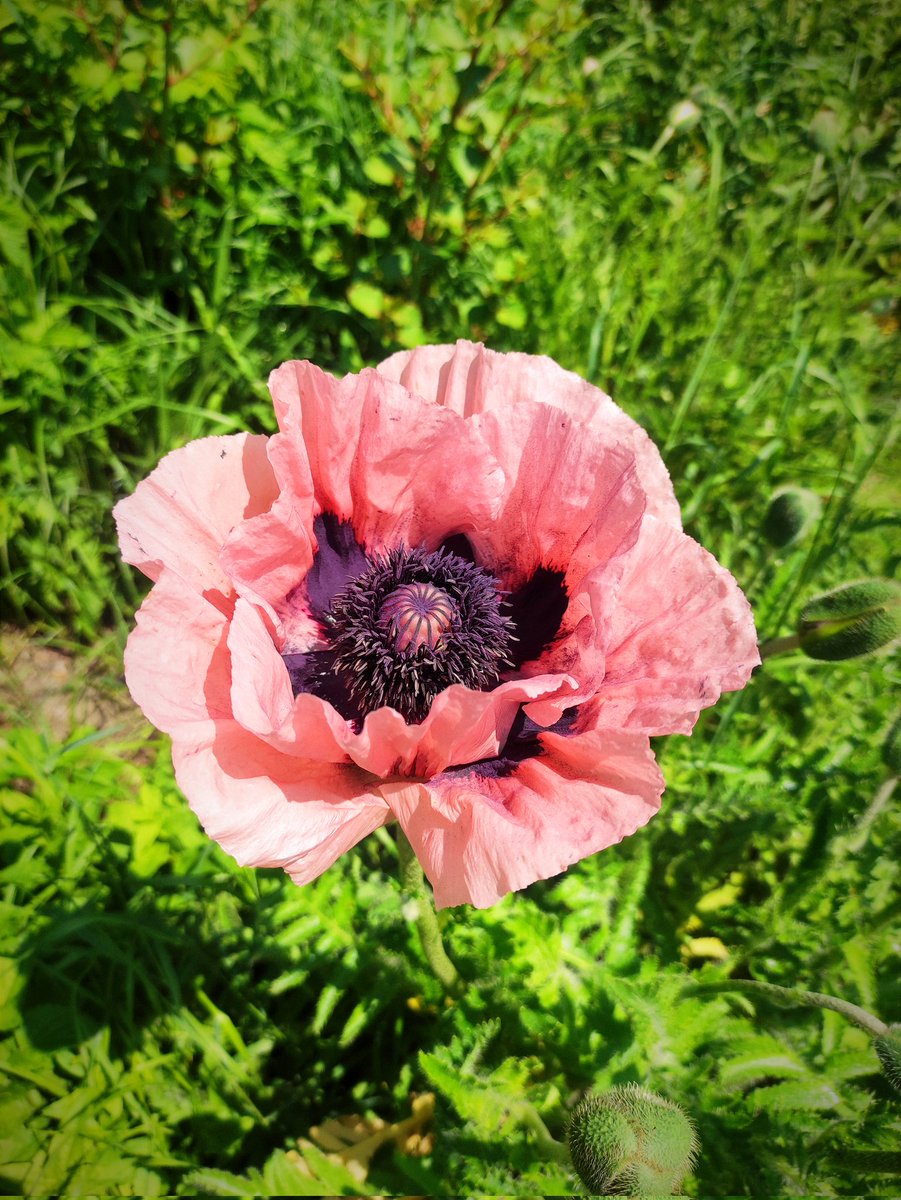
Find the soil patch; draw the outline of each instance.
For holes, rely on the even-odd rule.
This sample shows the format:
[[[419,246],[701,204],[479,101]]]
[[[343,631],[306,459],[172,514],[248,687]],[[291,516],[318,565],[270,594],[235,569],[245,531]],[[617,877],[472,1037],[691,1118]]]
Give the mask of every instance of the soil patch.
[[[105,729],[127,737],[137,735],[147,726],[121,680],[110,673],[109,665],[92,656],[73,653],[14,627],[0,627],[0,726],[26,723],[45,730],[57,740],[66,741],[79,731]]]

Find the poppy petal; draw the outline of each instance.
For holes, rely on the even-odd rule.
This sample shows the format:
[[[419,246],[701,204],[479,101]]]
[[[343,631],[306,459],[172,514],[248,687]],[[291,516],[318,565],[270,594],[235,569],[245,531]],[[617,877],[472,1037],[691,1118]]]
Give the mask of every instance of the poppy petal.
[[[136,614],[136,624],[129,637],[125,653],[126,682],[133,698],[154,725],[165,732],[174,734],[185,727],[205,726],[217,719],[231,714],[230,693],[230,665],[226,642],[229,628],[228,620],[218,607],[206,599],[173,570],[164,569]]]
[[[605,647],[606,673],[597,695],[591,702],[599,725],[607,729],[626,729],[654,734],[690,732],[702,709],[716,702],[722,692],[743,688],[760,659],[751,609],[732,575],[693,539],[652,518],[646,518],[634,550],[617,563],[597,592],[599,610],[598,621]]]
[[[427,783],[383,784],[380,789],[399,820],[433,886],[438,908],[467,903],[487,908],[508,893],[557,874],[584,857],[615,844],[647,822],[657,810],[664,783],[645,736],[604,731],[568,737],[550,733],[539,734],[541,753],[518,764],[513,772],[492,775],[490,762],[436,776]]]
[[[219,551],[231,530],[243,520],[266,511],[279,493],[267,455],[267,437],[245,434],[211,437],[195,441],[165,456],[151,474],[139,484],[134,493],[117,504],[114,511],[123,558],[155,581],[166,566],[199,592],[216,591],[226,598],[233,591],[219,561]]]
[[[449,410],[411,397],[407,390],[370,369],[338,380],[308,362],[283,363],[269,379],[281,431],[274,465],[284,490],[291,490],[293,478],[310,479],[317,510],[334,514],[341,521],[351,521],[359,542],[372,552],[402,543],[434,549],[448,533],[484,527],[494,520],[503,474],[473,429]]]
[[[507,410],[524,402],[536,402],[562,409],[585,428],[596,428],[609,446],[622,446],[634,456],[640,481],[647,495],[648,511],[681,529],[681,515],[669,475],[658,450],[645,431],[602,391],[545,356],[497,352],[461,339],[454,345],[426,346],[396,353],[378,366],[379,373],[406,386],[413,394],[448,407],[466,417],[491,410]]]
[[[384,800],[372,789],[363,773],[351,767],[286,758],[231,720],[218,720],[203,740],[174,740],[173,751],[176,778],[208,834],[243,866],[282,867],[300,884],[320,875],[343,853],[392,817]]]

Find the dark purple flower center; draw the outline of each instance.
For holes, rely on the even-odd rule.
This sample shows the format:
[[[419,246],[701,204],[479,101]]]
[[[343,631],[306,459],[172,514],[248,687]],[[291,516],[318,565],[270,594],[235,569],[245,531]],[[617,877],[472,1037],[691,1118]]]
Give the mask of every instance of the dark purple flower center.
[[[446,550],[432,552],[397,547],[383,556],[369,558],[366,568],[334,597],[324,619],[335,656],[334,664],[354,702],[363,713],[388,704],[413,723],[423,720],[438,693],[456,682],[481,691],[496,685],[502,667],[511,664],[512,620],[503,610],[505,599],[489,572]]]
[[[359,732],[367,713],[382,704],[391,704],[411,722],[422,720],[438,692],[456,681],[482,691],[495,687],[501,670],[510,667],[514,673],[540,656],[557,635],[568,601],[562,570],[541,566],[509,596],[499,590],[495,576],[477,565],[473,546],[464,534],[448,534],[438,551],[398,549],[384,556],[368,555],[355,536],[352,525],[324,512],[313,520],[317,548],[311,568],[296,598],[320,624],[325,640],[317,649],[282,651],[294,695],[312,693],[327,701]],[[535,746],[536,738],[511,732],[508,744]]]

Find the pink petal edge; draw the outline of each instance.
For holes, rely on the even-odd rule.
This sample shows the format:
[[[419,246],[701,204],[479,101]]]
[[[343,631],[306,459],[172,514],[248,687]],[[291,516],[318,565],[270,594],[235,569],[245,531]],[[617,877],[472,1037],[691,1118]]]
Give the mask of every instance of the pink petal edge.
[[[283,489],[294,490],[296,477],[301,480],[301,494],[313,496],[316,511],[332,513],[340,520],[352,521],[359,542],[372,551],[403,543],[434,548],[440,538],[452,532],[480,528],[494,521],[503,475],[472,428],[447,409],[411,396],[405,388],[369,369],[337,380],[306,361],[283,363],[269,378],[281,433],[273,463]]]
[[[114,510],[122,558],[156,581],[165,566],[176,573],[198,592],[215,591],[227,597],[232,588],[219,562],[219,551],[231,530],[240,522],[267,510],[279,493],[267,456],[267,437],[244,433],[199,439],[166,455],[146,479],[139,483],[134,493],[117,504]]]
[[[479,344],[460,339],[454,345],[424,346],[394,354],[376,368],[385,377],[400,382],[413,393],[446,406],[466,417],[490,410],[506,410],[526,400],[552,405],[565,411],[586,427],[592,426],[601,432],[609,446],[622,445],[635,454],[639,477],[648,497],[648,511],[681,529],[681,515],[668,472],[654,443],[643,429],[599,389],[547,357],[513,352],[503,353],[490,350]]]
[[[392,817],[389,808],[362,773],[354,768],[284,757],[230,720],[219,720],[203,741],[173,739],[173,758],[177,781],[208,834],[242,866],[281,867],[299,884],[311,881],[332,865],[339,856]]]
[[[760,660],[752,609],[732,575],[692,538],[649,516],[643,523],[639,543],[600,580],[598,626],[604,637],[606,675],[590,705],[593,719],[599,727],[652,734],[690,733],[702,709],[715,703],[723,691],[742,689]]]
[[[220,718],[230,716],[230,663],[226,644],[229,622],[219,608],[201,595],[174,570],[164,569],[136,614],[136,622],[125,649],[125,677],[132,697],[151,722],[164,732],[175,735],[190,727],[203,727]]]
[[[540,736],[544,754],[521,762],[507,777],[492,778],[467,770],[439,776],[425,783],[384,783],[380,789],[411,842],[434,889],[437,908],[469,903],[481,908],[491,906],[508,893],[565,870],[574,863],[631,835],[657,812],[664,782],[645,736],[594,732],[569,738],[547,733]]]

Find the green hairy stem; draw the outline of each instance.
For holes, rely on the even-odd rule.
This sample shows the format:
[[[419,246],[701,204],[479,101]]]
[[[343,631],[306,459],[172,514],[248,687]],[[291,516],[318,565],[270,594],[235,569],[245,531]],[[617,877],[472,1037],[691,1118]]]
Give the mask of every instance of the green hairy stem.
[[[425,956],[434,975],[447,991],[455,992],[460,984],[460,978],[456,968],[446,953],[436,912],[426,889],[423,870],[404,832],[398,826],[396,838],[399,859],[400,879],[402,890],[413,898],[417,905],[417,928]]]
[[[756,980],[733,979],[722,981],[714,981],[695,984],[691,990],[696,993],[740,991],[760,995],[782,1008],[807,1007],[826,1009],[837,1012],[876,1037],[887,1033],[888,1026],[878,1018],[856,1005],[839,998],[820,993],[786,987]]]

